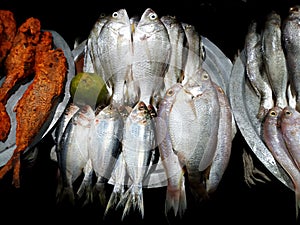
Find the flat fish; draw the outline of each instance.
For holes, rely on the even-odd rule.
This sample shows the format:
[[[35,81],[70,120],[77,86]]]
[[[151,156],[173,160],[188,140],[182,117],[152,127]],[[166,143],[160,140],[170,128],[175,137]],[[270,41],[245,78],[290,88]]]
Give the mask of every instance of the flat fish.
[[[282,36],[283,44],[287,61],[287,67],[289,74],[291,89],[293,95],[296,99],[296,108],[299,113],[300,111],[300,34],[299,36],[300,28],[299,22],[300,18],[300,5],[296,5],[290,8],[288,15],[283,22],[282,27]]]
[[[262,52],[261,35],[257,31],[257,22],[253,20],[249,26],[245,41],[246,65],[245,64],[247,77],[249,80],[251,85],[255,91],[258,97],[260,97],[260,106],[257,115],[257,119],[261,120],[265,117],[269,110],[274,106],[272,90],[266,72],[264,68]]]
[[[132,53],[132,47],[131,28],[130,19],[125,9],[121,9],[111,14],[113,15],[107,17],[107,21],[101,30],[98,39],[97,46],[100,62],[103,68],[105,75],[112,85],[112,104],[119,105],[123,105],[124,101],[124,90],[125,82],[127,78],[131,73]]]
[[[143,219],[144,216],[143,191],[143,181],[148,170],[151,160],[156,141],[155,134],[155,130],[154,121],[151,117],[150,113],[147,108],[146,104],[143,102],[138,102],[134,107],[126,119],[124,126],[123,138],[122,147],[122,152],[126,166],[126,170],[132,182],[129,187],[123,195],[119,205],[123,205],[125,202],[125,206],[123,211],[122,220],[129,212],[131,208],[138,209]]]
[[[264,63],[269,81],[274,94],[275,105],[284,108],[287,104],[287,95],[288,79],[287,64],[282,44],[281,19],[280,15],[273,11],[267,16],[262,33],[262,41],[263,57]]]
[[[168,89],[159,104],[157,114],[156,133],[159,140],[158,145],[161,159],[164,167],[168,182],[167,183],[167,189],[165,205],[165,214],[167,215],[170,209],[173,209],[175,217],[178,213],[181,218],[186,210],[187,205],[186,200],[184,171],[180,162],[177,156],[173,150],[172,142],[169,131],[169,116],[171,108],[176,98],[177,93],[182,90],[182,86],[180,83],[176,83]]]
[[[160,93],[164,83],[164,77],[167,70],[170,59],[171,51],[171,45],[167,30],[163,23],[160,20],[157,14],[151,9],[147,8],[142,15],[140,20],[137,25],[133,34],[133,51],[132,72],[133,80],[140,94],[139,101],[143,101],[147,105],[151,104],[155,105],[157,104],[150,101],[154,99],[159,99]]]
[[[286,145],[300,172],[300,113],[295,109],[289,106],[288,106],[283,109],[282,114],[280,120],[281,129],[284,141],[285,141]]]
[[[262,127],[263,131],[263,140],[274,158],[282,168],[286,171],[294,185],[296,209],[296,219],[298,219],[298,213],[300,206],[300,173],[285,144],[279,123],[282,112],[282,108],[275,106],[269,112],[266,117]]]
[[[81,175],[89,159],[88,154],[88,145],[89,131],[92,125],[95,115],[93,109],[89,105],[85,105],[77,111],[75,115],[69,121],[61,138],[60,145],[59,158],[58,156],[59,161],[58,164],[62,181],[62,186],[57,191],[58,202],[62,202],[66,197],[73,205],[75,202],[75,197],[73,188],[73,184],[76,179]]]

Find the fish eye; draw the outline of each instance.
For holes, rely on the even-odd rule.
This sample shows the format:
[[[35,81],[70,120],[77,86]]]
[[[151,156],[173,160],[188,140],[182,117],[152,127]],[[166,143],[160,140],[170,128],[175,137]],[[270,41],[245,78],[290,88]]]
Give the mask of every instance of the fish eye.
[[[203,80],[208,80],[209,79],[209,75],[206,73],[205,72],[202,76]]]
[[[157,18],[157,14],[155,13],[151,13],[150,12],[149,17],[151,20],[155,20]]]
[[[270,116],[277,116],[277,115],[276,111],[272,110],[270,112]]]
[[[167,92],[168,97],[169,96],[172,96],[174,92],[173,89],[169,89]]]
[[[292,112],[288,110],[286,110],[285,113],[286,116],[291,116],[292,114]]]
[[[113,18],[117,18],[118,16],[118,12],[114,12],[112,15]]]

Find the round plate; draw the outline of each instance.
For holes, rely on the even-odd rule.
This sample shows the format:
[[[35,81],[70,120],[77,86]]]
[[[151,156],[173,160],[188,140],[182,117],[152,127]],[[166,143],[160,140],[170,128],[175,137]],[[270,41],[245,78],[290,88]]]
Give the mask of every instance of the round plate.
[[[64,54],[67,59],[68,67],[68,71],[67,78],[65,86],[65,91],[58,103],[54,106],[48,119],[34,139],[30,146],[23,152],[26,152],[32,148],[53,128],[57,121],[64,111],[67,104],[70,98],[69,87],[72,78],[75,74],[75,69],[73,57],[72,53],[68,45],[64,39],[55,31],[49,30],[52,33],[53,39],[54,48],[61,48],[64,52]],[[16,104],[32,81],[21,85],[18,89],[8,100],[6,105],[6,109],[10,117],[11,121],[11,129],[8,137],[5,142],[0,142],[0,166],[3,166],[11,157],[16,146],[16,115],[13,110]],[[0,85],[4,82],[4,76],[0,81]]]
[[[235,119],[237,125],[246,142],[257,157],[274,176],[287,186],[293,190],[293,184],[291,180],[287,174],[275,160],[270,152],[267,147],[262,140],[261,135],[261,123],[256,117],[259,107],[260,102],[260,98],[256,95],[251,86],[248,79],[246,79],[245,68],[245,58],[246,60],[244,49],[236,60],[233,66],[229,84],[229,97]]]

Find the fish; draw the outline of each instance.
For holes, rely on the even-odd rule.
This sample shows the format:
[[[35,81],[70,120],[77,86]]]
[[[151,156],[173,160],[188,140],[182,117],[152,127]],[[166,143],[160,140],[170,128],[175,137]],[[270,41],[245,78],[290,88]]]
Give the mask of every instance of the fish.
[[[101,30],[98,38],[97,45],[97,49],[99,57],[100,62],[103,68],[105,76],[107,76],[106,80],[110,80],[112,87],[112,97],[111,102],[112,104],[121,106],[124,102],[124,90],[125,82],[128,77],[131,73],[132,55],[132,47],[131,26],[130,19],[125,9],[120,9],[107,17],[107,21]]]
[[[283,138],[288,149],[297,166],[299,171],[300,171],[300,114],[296,109],[291,107],[292,106],[287,106],[283,109],[280,120],[281,133],[282,131]]]
[[[102,205],[106,205],[106,195],[105,191],[107,182],[108,182],[115,167],[116,162],[120,154],[121,150],[121,146],[123,127],[123,118],[116,107],[115,108],[111,103],[104,108],[95,116],[93,129],[90,130],[90,139],[89,139],[91,147],[89,149],[89,157],[91,160],[93,169],[95,173],[97,180],[95,184],[95,191],[99,193],[99,198]]]
[[[119,202],[119,206],[126,204],[123,210],[122,221],[129,212],[132,207],[138,210],[143,218],[144,216],[143,189],[143,181],[148,170],[155,147],[155,130],[154,121],[151,117],[150,113],[147,108],[147,105],[143,102],[138,102],[130,113],[126,119],[124,126],[122,146],[122,152],[126,166],[126,170],[130,178],[131,183]]]
[[[183,28],[187,39],[187,46],[184,50],[188,52],[187,53],[183,53],[187,56],[186,61],[184,67],[184,73],[183,80],[180,82],[184,85],[186,84],[187,80],[191,77],[193,77],[197,70],[201,69],[203,62],[205,58],[205,50],[204,46],[202,42],[202,38],[201,36],[193,25],[182,22],[181,23]]]
[[[173,148],[177,155],[181,163],[186,168],[190,188],[193,195],[198,202],[208,197],[205,185],[205,175],[213,159],[216,150],[217,142],[217,135],[215,135],[218,131],[220,109],[216,91],[212,85],[210,75],[203,69],[199,69],[194,76],[195,77],[190,78],[180,91],[176,94],[176,100],[173,104],[169,117],[169,130]],[[186,132],[186,127],[189,127],[190,132]]]
[[[233,137],[232,128],[233,113],[227,96],[221,86],[213,82],[213,85],[217,92],[218,96],[218,100],[220,107],[220,116],[218,130],[217,134],[218,134],[216,150],[213,160],[212,164],[210,165],[208,178],[206,182],[206,187],[208,194],[215,192],[218,186],[229,163],[230,158],[231,154],[232,141]]]
[[[256,94],[260,99],[260,107],[256,116],[261,122],[270,109],[274,106],[272,89],[267,76],[264,66],[262,52],[261,35],[257,31],[257,21],[252,21],[249,26],[248,31],[245,38],[245,45],[246,63],[245,65],[247,78],[249,79],[250,83],[254,90]]]
[[[94,73],[100,76],[105,82],[106,87],[108,91],[109,96],[112,96],[112,88],[113,84],[112,84],[108,73],[104,70],[100,60],[101,56],[99,52],[98,44],[99,38],[100,33],[103,27],[106,23],[107,22],[109,17],[105,13],[101,13],[92,28],[88,36],[86,43],[84,47],[84,58],[83,69],[82,67],[83,72],[92,73]]]
[[[174,215],[180,214],[178,216],[182,217],[187,207],[187,201],[186,199],[184,169],[177,156],[173,150],[172,142],[169,131],[169,115],[173,104],[176,98],[177,93],[182,89],[181,83],[174,83],[166,92],[164,96],[160,102],[158,106],[157,114],[156,133],[159,140],[158,142],[158,146],[162,163],[165,170],[166,175],[167,179],[167,188],[165,204],[165,214],[167,215],[170,210],[173,209]]]
[[[143,102],[147,105],[151,104],[156,106],[156,103],[151,101],[154,100],[159,101],[162,87],[163,88],[164,77],[169,65],[171,53],[171,45],[167,29],[161,21],[159,17],[151,8],[147,8],[142,15],[136,27],[132,36],[133,40],[133,50],[132,73],[133,81],[139,93],[139,101]]]
[[[75,196],[73,186],[74,181],[82,174],[85,167],[89,160],[88,153],[88,145],[89,131],[93,123],[95,116],[93,109],[89,105],[85,105],[79,109],[73,117],[69,121],[61,138],[60,145],[59,158],[58,164],[61,178],[62,186],[57,188],[57,202],[60,203],[67,199],[71,204],[75,205]]]
[[[289,14],[283,22],[282,27],[282,38],[283,44],[285,51],[286,60],[290,83],[293,96],[295,96],[296,106],[297,111],[300,112],[300,55],[300,35],[299,37],[300,27],[299,23],[300,17],[300,5],[295,5],[289,9]]]
[[[182,78],[186,59],[187,52],[186,47],[187,39],[183,28],[182,25],[175,16],[165,15],[167,16],[162,16],[160,19],[163,24],[164,24],[167,30],[170,39],[171,47],[171,54],[168,69],[164,77],[164,87],[163,91],[165,92],[167,90],[174,84],[179,82]]]
[[[274,95],[275,105],[284,108],[287,104],[287,89],[288,77],[287,64],[282,44],[281,19],[280,15],[273,11],[268,14],[266,18],[264,26],[262,33],[262,44],[264,65],[266,69],[267,75]]]
[[[299,170],[296,165],[290,154],[284,141],[280,126],[280,120],[282,112],[282,108],[278,107],[279,106],[275,106],[271,109],[270,109],[266,117],[262,126],[262,139],[276,161],[284,170],[290,178],[294,186],[296,209],[296,219],[298,219],[298,214],[300,206],[300,175]]]

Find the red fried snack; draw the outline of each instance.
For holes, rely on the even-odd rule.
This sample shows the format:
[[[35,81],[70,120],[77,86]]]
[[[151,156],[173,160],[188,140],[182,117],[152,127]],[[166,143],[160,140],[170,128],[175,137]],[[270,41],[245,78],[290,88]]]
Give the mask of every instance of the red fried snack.
[[[2,62],[3,62],[12,46],[13,42],[15,36],[17,31],[17,27],[16,22],[14,16],[12,12],[8,10],[0,10],[0,67],[2,66]]]
[[[13,177],[13,183],[16,188],[20,186],[19,174],[20,170],[20,154],[29,146],[40,130],[41,128],[48,118],[51,112],[52,107],[56,103],[56,99],[60,96],[64,88],[67,71],[67,62],[63,52],[60,48],[55,50],[41,51],[37,53],[36,57],[35,72],[35,76],[33,81],[15,107],[17,124],[16,133],[16,148],[11,158],[0,170],[0,180],[10,169],[14,168]]]
[[[34,73],[35,55],[36,50],[36,46],[40,39],[41,29],[41,25],[39,20],[35,18],[29,18],[20,26],[15,37],[13,41],[13,45],[4,63],[6,75],[5,79],[0,88],[0,100],[1,104],[6,105],[7,100],[10,96],[13,89],[17,83],[23,80]],[[9,116],[6,111],[5,107],[2,107],[1,110],[0,115],[4,115],[1,119],[2,123],[0,125],[0,141],[5,141],[7,138],[10,131],[10,120]]]

